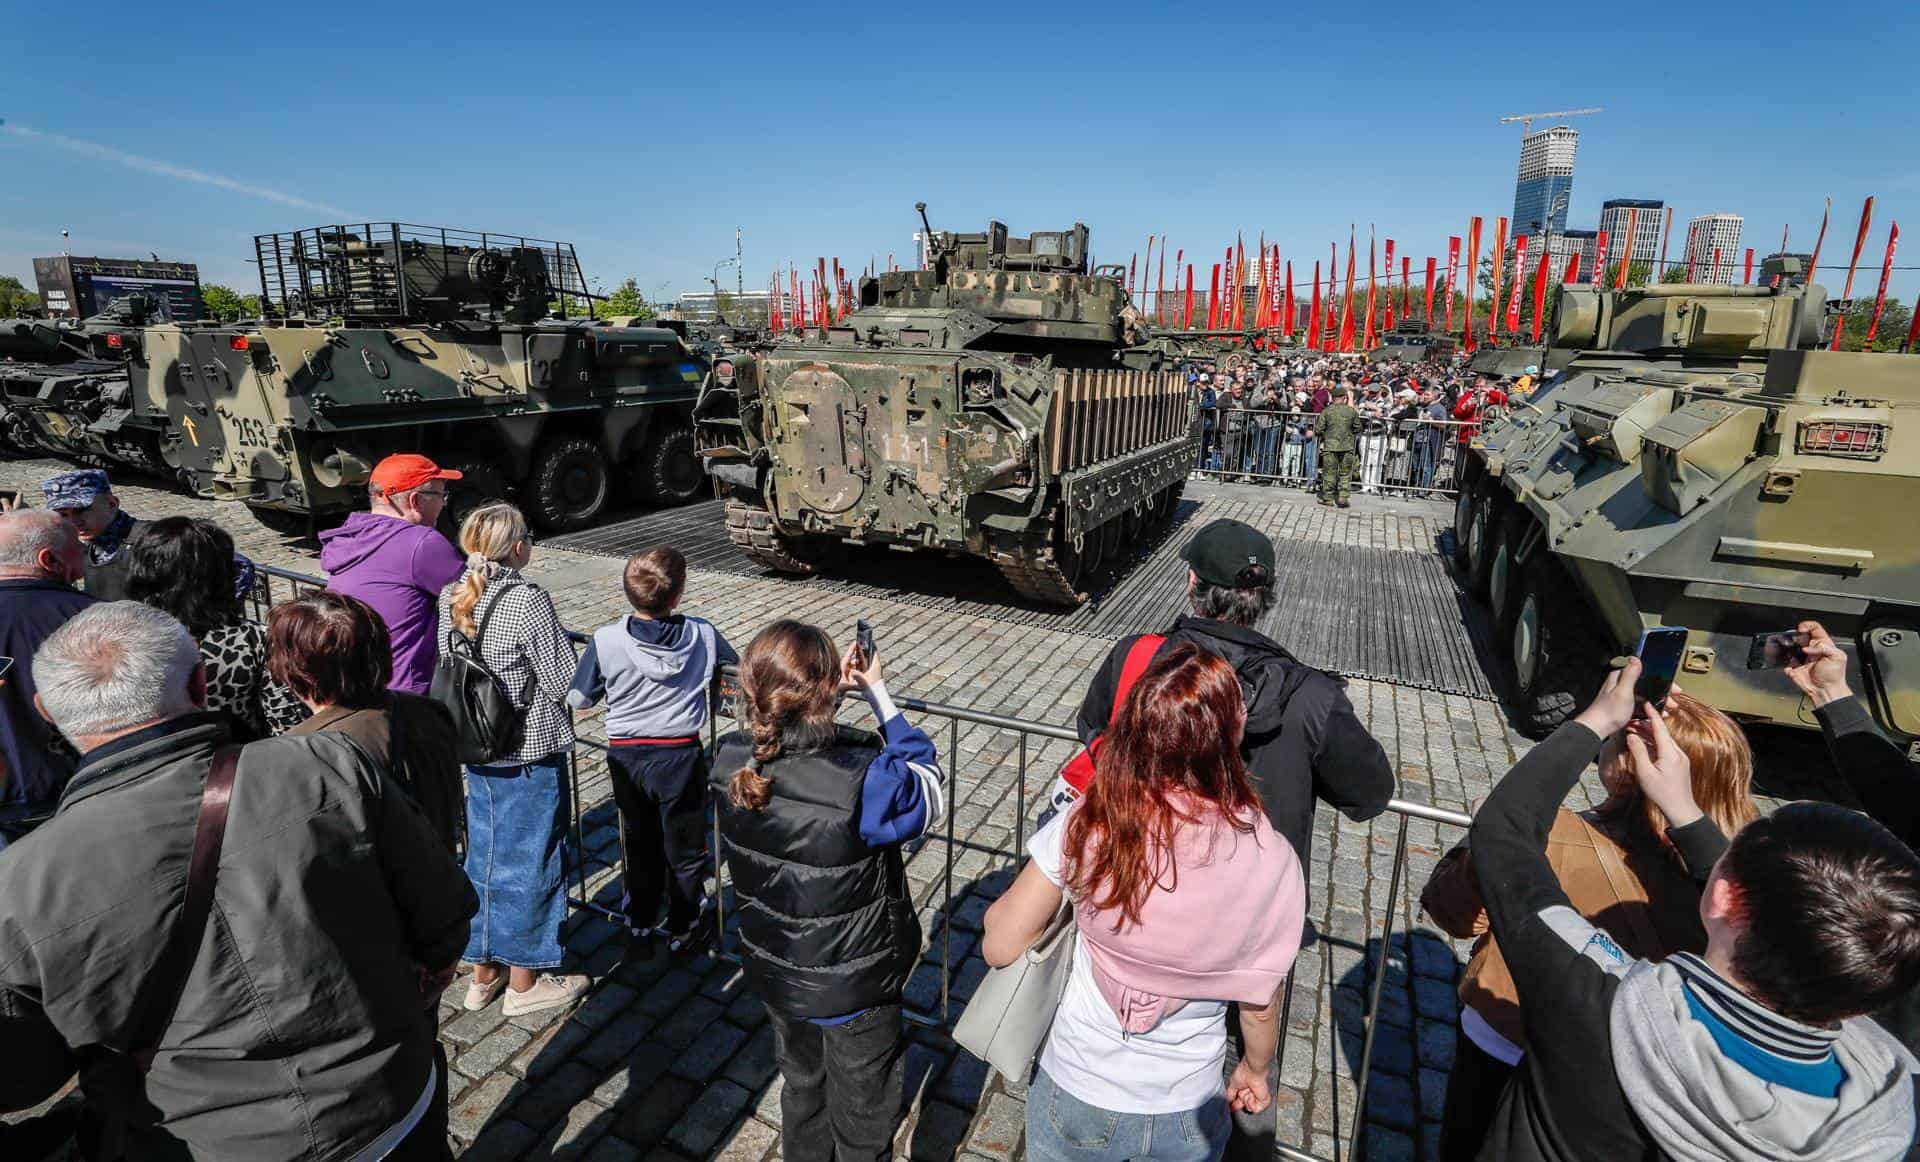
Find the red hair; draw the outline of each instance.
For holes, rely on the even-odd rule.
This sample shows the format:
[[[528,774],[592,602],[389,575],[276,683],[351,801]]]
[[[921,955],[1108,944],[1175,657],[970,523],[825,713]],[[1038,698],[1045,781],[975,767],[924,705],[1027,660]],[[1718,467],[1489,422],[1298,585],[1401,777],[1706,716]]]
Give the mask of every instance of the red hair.
[[[1261,805],[1240,753],[1246,711],[1238,675],[1226,660],[1184,642],[1164,651],[1147,669],[1123,703],[1099,753],[1098,773],[1068,819],[1065,845],[1068,887],[1097,910],[1119,912],[1120,922],[1138,923],[1144,901],[1169,870],[1176,824],[1211,822],[1214,815],[1238,832],[1251,834],[1255,825],[1243,817]]]

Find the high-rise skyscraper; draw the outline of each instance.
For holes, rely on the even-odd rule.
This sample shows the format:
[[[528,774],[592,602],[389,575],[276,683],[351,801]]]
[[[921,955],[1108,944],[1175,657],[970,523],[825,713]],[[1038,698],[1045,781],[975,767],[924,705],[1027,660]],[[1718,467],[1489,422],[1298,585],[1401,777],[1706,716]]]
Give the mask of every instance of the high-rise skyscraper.
[[[1564,232],[1573,179],[1574,164],[1579,134],[1568,126],[1559,125],[1523,136],[1511,224],[1511,235],[1537,235],[1544,232],[1558,234]]]
[[[1692,282],[1729,284],[1735,281],[1735,272],[1740,270],[1743,257],[1739,251],[1744,219],[1737,214],[1709,214],[1693,218],[1688,227],[1686,258]]]
[[[1629,264],[1645,263],[1650,271],[1659,258],[1659,252],[1667,216],[1671,212],[1661,200],[1616,198],[1603,201],[1598,227],[1609,234],[1610,261],[1625,257]],[[1630,217],[1633,222],[1634,235],[1629,255],[1629,241],[1625,236]],[[1658,281],[1658,272],[1653,272],[1652,281]]]

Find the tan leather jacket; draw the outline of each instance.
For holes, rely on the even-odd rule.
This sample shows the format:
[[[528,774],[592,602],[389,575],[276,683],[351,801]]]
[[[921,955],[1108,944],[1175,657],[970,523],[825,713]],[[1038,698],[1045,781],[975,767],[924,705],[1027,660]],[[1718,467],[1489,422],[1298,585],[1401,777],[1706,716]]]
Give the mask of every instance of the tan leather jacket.
[[[1574,909],[1615,939],[1631,957],[1658,961],[1678,951],[1703,952],[1706,941],[1698,916],[1699,889],[1677,858],[1643,826],[1561,809],[1550,834],[1546,854]],[[1475,1010],[1492,1028],[1516,1046],[1526,1047],[1516,989],[1491,931],[1468,848],[1464,844],[1451,850],[1436,866],[1421,894],[1421,906],[1438,926],[1455,938],[1478,938],[1459,988],[1460,1003]]]

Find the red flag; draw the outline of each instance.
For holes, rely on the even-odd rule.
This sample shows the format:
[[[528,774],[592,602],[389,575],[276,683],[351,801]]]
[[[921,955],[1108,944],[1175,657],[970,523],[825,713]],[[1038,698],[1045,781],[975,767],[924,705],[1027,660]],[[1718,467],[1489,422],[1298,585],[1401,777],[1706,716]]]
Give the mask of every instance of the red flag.
[[[1402,265],[1402,290],[1400,310],[1402,318],[1410,318],[1411,313],[1410,304],[1410,281],[1411,261],[1410,257],[1403,254],[1401,261]]]
[[[1543,246],[1534,277],[1533,308],[1531,342],[1536,346],[1540,343],[1543,325],[1545,297],[1549,270],[1550,255],[1547,247]]]
[[[1213,264],[1208,304],[1208,319],[1207,330],[1212,331],[1220,329],[1219,319],[1221,264]]]
[[[1125,290],[1129,299],[1133,297],[1134,293],[1136,265],[1139,257],[1137,252],[1130,256]]]
[[[1576,250],[1569,255],[1567,266],[1564,273],[1563,283],[1570,285],[1579,281],[1580,252]]]
[[[1192,264],[1185,264],[1185,287],[1183,329],[1191,330],[1192,326],[1194,310],[1194,276]]]
[[[1370,351],[1376,344],[1375,323],[1377,278],[1376,250],[1370,226],[1369,277],[1367,295],[1367,302],[1363,336],[1363,349]]]
[[[1816,244],[1809,262],[1805,278],[1805,283],[1811,286],[1814,282],[1830,214],[1831,204],[1830,196],[1825,201],[1821,226],[1816,239]]]
[[[1497,345],[1502,302],[1502,291],[1507,237],[1506,232],[1507,218],[1497,216],[1495,238],[1491,257],[1492,265],[1492,276],[1487,329],[1487,337],[1490,345]]]
[[[1920,341],[1920,303],[1916,303],[1916,308],[1912,312],[1910,326],[1901,348],[1902,352],[1911,352],[1914,348],[1916,341]]]
[[[1856,240],[1841,297],[1842,300],[1851,300],[1851,288],[1857,268],[1858,262],[1870,224],[1874,197],[1868,196],[1864,204]],[[1837,351],[1844,331],[1845,315],[1836,318],[1836,324],[1829,349]]]
[[[1750,247],[1745,249],[1743,283],[1751,285],[1755,250]]]
[[[1283,335],[1290,339],[1294,332],[1296,309],[1294,301],[1293,280],[1290,259],[1286,262],[1285,285],[1282,312]]]
[[[1165,285],[1165,252],[1164,240],[1162,240],[1160,260],[1156,276],[1155,306],[1156,318],[1163,326],[1165,321],[1164,301]],[[1179,268],[1176,262],[1176,276]]]
[[[1657,282],[1664,280],[1668,247],[1673,220],[1675,215],[1672,207],[1668,206],[1663,209],[1665,217],[1659,261],[1651,276],[1650,281]]]
[[[1718,282],[1719,268],[1722,261],[1722,249],[1716,246],[1713,251],[1713,266],[1708,279],[1713,282]]]
[[[1394,240],[1390,238],[1385,241],[1384,270],[1388,285],[1385,300],[1385,315],[1383,328],[1389,330],[1393,329],[1395,316],[1393,297],[1391,291],[1391,279],[1394,263]]]
[[[1433,323],[1433,301],[1437,262],[1435,257],[1430,256],[1426,259],[1425,274],[1424,299],[1424,314],[1426,327],[1431,330]],[[1457,251],[1457,238],[1454,246]]]
[[[1602,230],[1597,232],[1596,239],[1596,250],[1595,267],[1591,281],[1592,285],[1597,287],[1602,285],[1607,259],[1610,237],[1608,231]]]
[[[1462,240],[1460,236],[1449,236],[1445,288],[1445,328],[1447,333],[1453,332],[1456,278]]]
[[[1470,221],[1468,240],[1468,256],[1467,260],[1468,282],[1463,348],[1466,353],[1471,354],[1476,346],[1472,322],[1474,310],[1473,285],[1477,269],[1482,221],[1481,217],[1473,217]],[[1452,273],[1450,268],[1449,287],[1450,294],[1452,289]]]
[[[1869,328],[1863,344],[1863,350],[1871,350],[1877,334],[1877,329],[1884,308],[1887,290],[1899,235],[1897,220],[1891,226],[1874,308]]]
[[[1687,252],[1687,282],[1692,283],[1696,280],[1697,272],[1697,260],[1696,239],[1692,236],[1693,232],[1690,227]]]
[[[1350,229],[1349,262],[1348,260],[1342,308],[1338,350],[1343,353],[1352,351],[1355,337],[1354,320],[1354,296],[1355,270],[1357,250],[1352,227]]]
[[[1529,236],[1521,235],[1516,238],[1514,246],[1515,258],[1513,283],[1506,307],[1505,328],[1507,332],[1517,334],[1520,328],[1520,309]]]
[[[1312,294],[1309,320],[1306,338],[1308,348],[1312,350],[1320,350],[1321,308],[1321,293],[1320,264],[1316,259],[1312,288]],[[1920,319],[1920,311],[1916,311],[1915,317]]]
[[[1631,207],[1629,211],[1628,225],[1625,244],[1623,248],[1615,281],[1615,289],[1624,289],[1627,285],[1629,268],[1632,262],[1637,236],[1637,207]]]

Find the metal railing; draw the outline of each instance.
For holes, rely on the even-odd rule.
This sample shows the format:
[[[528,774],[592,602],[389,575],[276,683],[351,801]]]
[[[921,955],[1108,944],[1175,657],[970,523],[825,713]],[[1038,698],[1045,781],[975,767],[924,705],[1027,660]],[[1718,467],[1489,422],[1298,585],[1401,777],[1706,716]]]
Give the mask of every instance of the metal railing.
[[[903,1004],[908,1019],[922,1025],[950,1029],[954,1019],[954,881],[957,850],[1004,858],[1013,869],[1023,862],[1031,810],[1048,798],[1054,773],[1079,746],[1078,734],[1066,727],[893,694],[893,701],[905,712],[945,723],[927,732],[935,738],[946,783],[947,810],[940,830],[910,842],[902,854],[910,860],[932,842],[943,845],[938,900],[914,901],[923,916],[934,903],[941,920],[939,1012],[921,1012]],[[1323,931],[1316,941],[1322,951],[1339,946],[1361,953],[1367,991],[1357,1064],[1353,1071],[1353,1107],[1341,1136],[1339,1110],[1334,1112],[1335,1141],[1332,1159],[1280,1141],[1275,1154],[1292,1162],[1337,1162],[1357,1156],[1366,1128],[1365,1114],[1398,911],[1405,950],[1407,1002],[1413,1004],[1413,890],[1409,880],[1410,828],[1417,823],[1463,830],[1473,822],[1468,815],[1395,798],[1367,829],[1369,861],[1382,821],[1394,827],[1389,882],[1383,906],[1368,908],[1368,939],[1360,945]],[[990,744],[1012,734],[1003,753],[991,746],[978,747],[978,756],[987,757],[988,774],[1012,762],[1013,826],[1010,845],[982,845],[956,834],[957,818],[965,805],[962,771],[970,765],[960,745],[962,726],[990,731]],[[623,913],[594,899],[590,880],[601,878],[601,888],[625,876],[624,854],[589,876],[579,762],[567,762],[572,802],[569,906],[625,925]],[[710,809],[710,853],[716,957],[739,964],[728,922],[728,877],[718,811]],[[292,595],[326,584],[322,578],[262,565],[250,607],[262,617],[274,602],[277,582]],[[1269,1076],[1284,1076],[1296,982],[1291,973],[1286,983],[1275,1060]],[[718,742],[721,718],[733,718],[729,675],[722,675],[714,684],[708,730],[709,748]],[[1330,999],[1336,986],[1330,968],[1303,998],[1309,1012],[1319,1012],[1318,995],[1323,988]],[[1338,1008],[1329,1003],[1330,1039],[1336,1066],[1341,1043]],[[604,755],[608,748],[604,740],[579,736],[575,746]],[[1037,761],[1043,774],[1036,794],[1030,773]],[[1341,1090],[1337,1080],[1329,1088],[1337,1107]],[[1317,945],[1307,945],[1299,957],[1311,955]],[[569,635],[584,643],[585,636],[569,629]],[[1280,1094],[1275,1093],[1275,1116],[1279,1117]],[[1412,1071],[1414,1085],[1421,1071],[1417,1063]]]
[[[1236,408],[1203,409],[1202,451],[1198,471],[1225,480],[1257,480],[1317,488],[1320,480],[1320,456],[1314,413]],[[1354,493],[1448,496],[1457,494],[1464,435],[1470,437],[1479,424],[1455,420],[1363,418],[1355,456]],[[1205,424],[1206,415],[1214,417],[1211,426]]]

